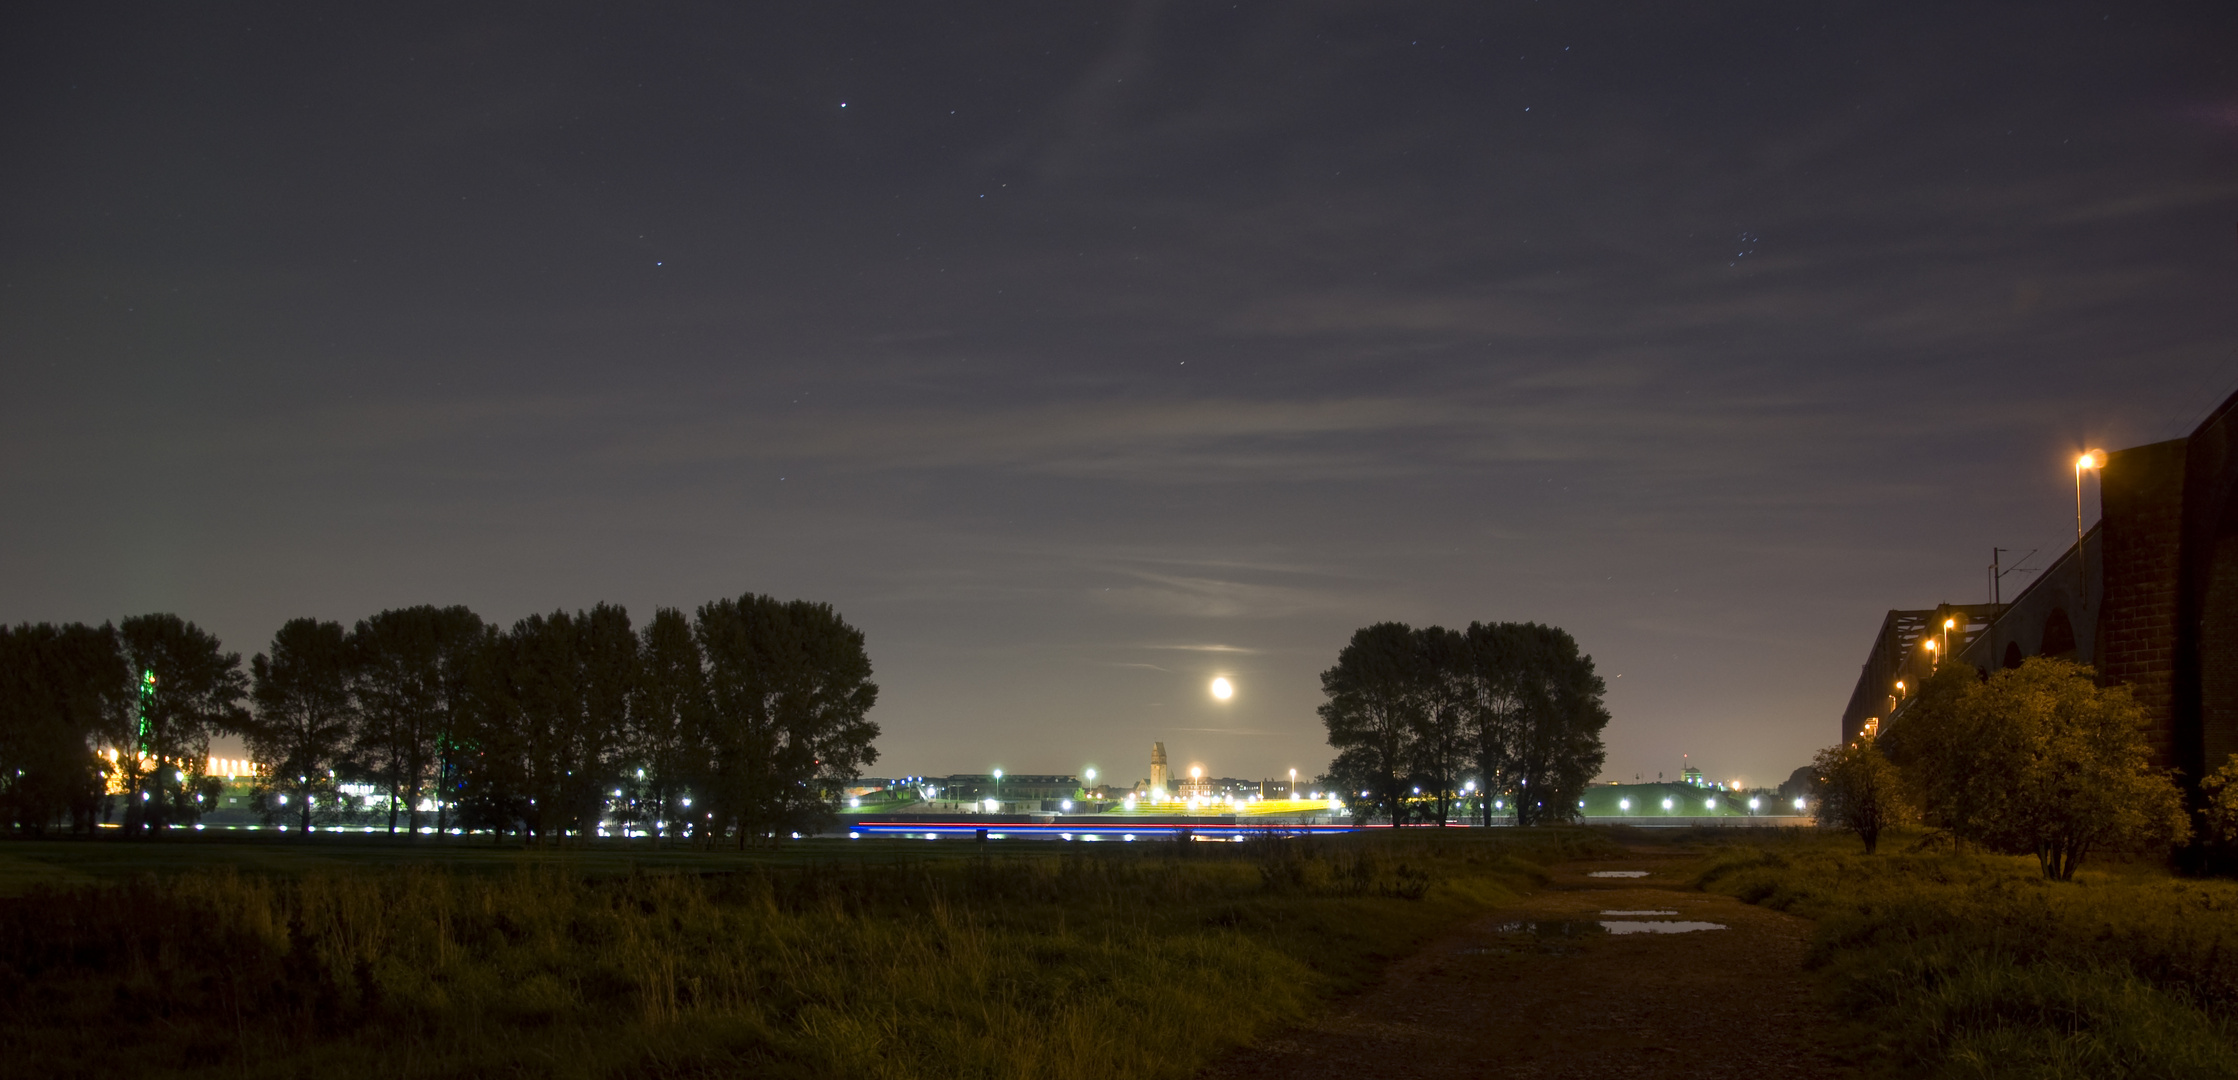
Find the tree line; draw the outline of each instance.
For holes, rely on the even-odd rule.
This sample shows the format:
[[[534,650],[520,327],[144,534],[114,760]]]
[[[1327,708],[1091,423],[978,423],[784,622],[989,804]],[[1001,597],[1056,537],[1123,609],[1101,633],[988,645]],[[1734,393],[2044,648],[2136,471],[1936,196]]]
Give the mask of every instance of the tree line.
[[[460,606],[391,609],[355,623],[291,619],[246,666],[212,635],[172,614],[151,614],[102,625],[0,625],[0,822],[19,831],[90,830],[116,808],[108,792],[123,791],[122,829],[134,835],[186,824],[215,805],[221,783],[205,773],[213,737],[238,735],[259,767],[251,803],[267,820],[301,827],[364,816],[368,787],[389,831],[485,831],[539,841],[595,835],[606,822],[633,825],[653,835],[747,842],[817,829],[828,822],[839,787],[875,760],[879,727],[866,716],[878,697],[862,635],[828,605],[751,595],[704,604],[692,615],[665,607],[639,628],[619,605],[530,616],[505,629]]]
[[[1870,855],[1884,830],[1921,823],[1953,842],[2011,854],[2033,854],[2045,878],[2067,881],[2092,851],[2163,846],[2188,840],[2193,832],[2173,773],[2151,767],[2144,712],[2125,687],[2099,685],[2092,667],[2038,656],[1988,676],[1967,663],[1943,662],[1908,707],[1886,720],[1878,732],[1822,751],[1815,760],[1820,822],[1857,833]]]
[[[1580,795],[1598,774],[1606,757],[1600,734],[1609,719],[1603,681],[1571,635],[1558,628],[1535,623],[1474,623],[1462,630],[1384,622],[1359,629],[1321,678],[1326,701],[1318,710],[1337,755],[1322,783],[1345,794],[1363,818],[1447,824],[1456,814],[1480,814],[1484,823],[1511,809],[1520,824],[1570,820]]]

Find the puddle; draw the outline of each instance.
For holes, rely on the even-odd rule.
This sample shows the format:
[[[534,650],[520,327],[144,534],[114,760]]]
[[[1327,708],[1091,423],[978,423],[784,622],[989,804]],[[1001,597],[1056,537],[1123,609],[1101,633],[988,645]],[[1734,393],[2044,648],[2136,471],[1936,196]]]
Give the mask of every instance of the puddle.
[[[1709,922],[1665,920],[1644,921],[1605,921],[1600,924],[1606,932],[1619,935],[1644,933],[1661,934],[1674,934],[1701,931],[1726,929],[1726,925]]]
[[[1648,876],[1649,872],[1645,871],[1594,871],[1588,873],[1587,877],[1598,878],[1640,878]]]
[[[1598,913],[1604,916],[1667,916],[1680,914],[1675,910],[1603,910]]]

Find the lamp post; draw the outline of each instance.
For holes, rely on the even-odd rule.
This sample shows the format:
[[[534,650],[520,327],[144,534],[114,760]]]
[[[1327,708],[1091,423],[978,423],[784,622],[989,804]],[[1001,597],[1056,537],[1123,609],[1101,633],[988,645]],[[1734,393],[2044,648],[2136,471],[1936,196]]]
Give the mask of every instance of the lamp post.
[[[2075,554],[2081,585],[2078,601],[2087,611],[2090,603],[2088,591],[2088,568],[2083,547],[2082,488],[2082,477],[2086,470],[2102,470],[2108,458],[2102,449],[2092,449],[2078,456],[2075,465],[2075,477],[2076,537]],[[2103,500],[2103,476],[2101,471],[2101,495]]]
[[[2080,455],[2075,462],[2075,492],[2077,553],[2079,558],[2081,554],[2080,546],[2083,535],[2082,516],[2082,478],[2085,471],[2102,469],[2107,459],[2104,450],[2094,449]]]
[[[1290,793],[1291,800],[1296,801],[1296,786],[1297,770],[1292,767],[1289,772],[1291,792]]]
[[[1000,788],[1000,782],[1003,777],[1003,769],[997,768],[993,770],[992,775],[995,781],[995,796],[998,812],[1001,805]]]

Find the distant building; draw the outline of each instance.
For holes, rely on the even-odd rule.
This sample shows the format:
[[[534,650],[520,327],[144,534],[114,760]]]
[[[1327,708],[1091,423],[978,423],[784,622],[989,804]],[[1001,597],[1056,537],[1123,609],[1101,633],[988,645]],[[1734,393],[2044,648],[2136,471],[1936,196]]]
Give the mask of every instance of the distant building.
[[[1149,780],[1150,789],[1154,792],[1173,792],[1166,751],[1162,742],[1153,742],[1151,761],[1151,774]]]
[[[940,800],[967,802],[997,799],[1006,804],[1071,799],[1079,792],[1079,778],[1069,774],[1013,774],[1005,772],[999,779],[992,774],[961,774],[925,779],[936,789]]]

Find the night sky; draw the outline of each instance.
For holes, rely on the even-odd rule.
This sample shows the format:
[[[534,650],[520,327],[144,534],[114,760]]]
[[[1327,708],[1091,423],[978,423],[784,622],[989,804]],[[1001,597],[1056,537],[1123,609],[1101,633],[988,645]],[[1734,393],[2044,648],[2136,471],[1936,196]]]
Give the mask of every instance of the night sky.
[[[611,600],[635,615],[751,592],[829,601],[865,633],[882,691],[879,775],[1006,769],[1145,777],[1151,739],[1220,776],[1314,775],[1326,765],[1317,675],[1362,624],[1538,620],[1571,630],[1610,682],[1607,779],[1678,773],[1684,753],[1713,775],[1773,784],[1839,734],[1838,718],[1885,609],[1983,600],[1991,546],[2054,554],[2073,537],[2071,453],[2184,435],[2238,380],[2238,8],[2229,4],[1069,4],[1000,5],[6,5],[0,45],[0,621],[98,620],[175,610],[249,655],[296,615],[352,621],[391,606],[463,603],[495,621]]]

